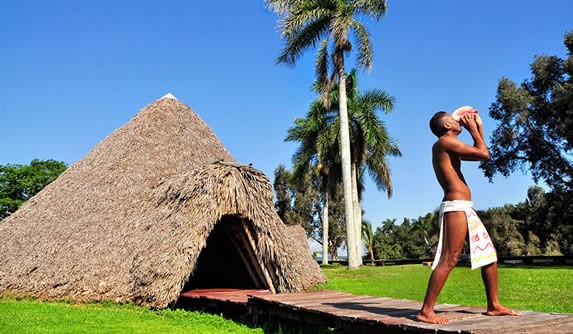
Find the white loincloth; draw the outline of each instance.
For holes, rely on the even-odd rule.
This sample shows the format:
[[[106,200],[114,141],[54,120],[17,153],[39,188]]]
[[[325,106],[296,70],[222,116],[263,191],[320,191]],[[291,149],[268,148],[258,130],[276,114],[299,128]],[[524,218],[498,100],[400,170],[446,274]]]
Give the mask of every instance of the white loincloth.
[[[497,261],[496,251],[491,241],[488,233],[485,227],[473,209],[473,204],[471,201],[457,200],[445,201],[441,203],[439,215],[440,225],[440,233],[437,251],[435,257],[432,267],[432,271],[438,264],[442,253],[443,235],[444,227],[443,225],[445,212],[462,211],[466,214],[470,244],[471,269],[475,269]]]

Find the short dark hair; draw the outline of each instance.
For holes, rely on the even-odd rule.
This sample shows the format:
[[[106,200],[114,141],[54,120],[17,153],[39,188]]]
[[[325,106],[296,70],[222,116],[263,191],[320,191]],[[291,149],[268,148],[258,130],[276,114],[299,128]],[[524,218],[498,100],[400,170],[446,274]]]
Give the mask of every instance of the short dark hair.
[[[444,119],[448,114],[447,112],[443,111],[438,111],[440,112],[436,112],[430,120],[429,125],[432,133],[438,137],[439,138],[440,137],[447,131],[444,127]]]

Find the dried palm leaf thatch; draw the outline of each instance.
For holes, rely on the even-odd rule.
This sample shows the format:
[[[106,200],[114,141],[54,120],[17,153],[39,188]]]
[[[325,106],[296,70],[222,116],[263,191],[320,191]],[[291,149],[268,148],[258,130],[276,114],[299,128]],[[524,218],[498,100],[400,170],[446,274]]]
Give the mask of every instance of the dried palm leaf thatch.
[[[152,308],[164,308],[175,302],[194,268],[211,230],[223,216],[234,215],[248,221],[253,231],[258,260],[272,268],[276,291],[297,291],[325,282],[324,276],[308,252],[296,247],[285,227],[274,211],[272,189],[265,175],[250,166],[239,166],[207,125],[187,106],[173,98],[163,98],[152,103],[142,110],[130,121],[103,140],[89,153],[0,224],[0,293],[39,297],[45,299],[68,299],[80,301],[97,301],[136,302]],[[212,163],[225,160],[229,163]]]

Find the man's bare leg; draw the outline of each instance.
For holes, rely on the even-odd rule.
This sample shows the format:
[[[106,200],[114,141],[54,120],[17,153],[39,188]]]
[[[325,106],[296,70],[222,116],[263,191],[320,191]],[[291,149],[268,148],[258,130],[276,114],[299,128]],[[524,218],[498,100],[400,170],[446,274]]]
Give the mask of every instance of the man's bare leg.
[[[513,315],[521,315],[521,313],[510,309],[501,305],[499,301],[498,288],[498,277],[497,262],[484,266],[481,270],[482,278],[486,292],[487,302],[487,310],[486,314],[490,316]]]
[[[467,222],[465,213],[462,211],[448,212],[444,214],[444,237],[442,249],[442,255],[439,263],[432,273],[430,277],[426,294],[422,308],[417,317],[421,321],[430,323],[445,324],[449,322],[446,318],[441,317],[436,314],[434,310],[436,300],[444,285],[451,271],[455,266],[461,253],[467,234]]]

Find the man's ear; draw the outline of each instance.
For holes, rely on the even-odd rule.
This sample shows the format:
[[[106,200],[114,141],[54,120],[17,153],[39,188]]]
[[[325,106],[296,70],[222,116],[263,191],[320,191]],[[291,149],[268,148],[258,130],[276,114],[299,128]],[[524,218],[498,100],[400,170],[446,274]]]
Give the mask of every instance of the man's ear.
[[[451,128],[451,124],[448,122],[444,122],[442,126],[443,128],[449,131]]]

